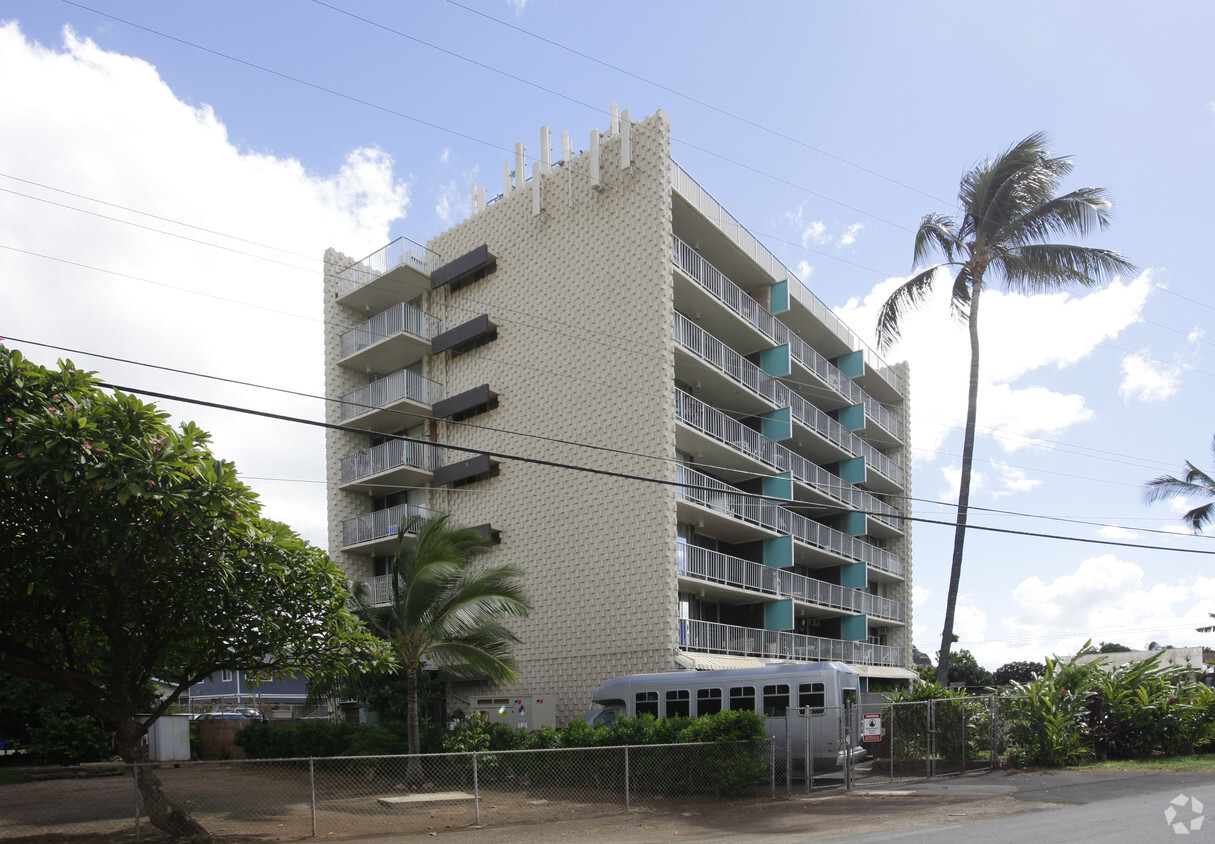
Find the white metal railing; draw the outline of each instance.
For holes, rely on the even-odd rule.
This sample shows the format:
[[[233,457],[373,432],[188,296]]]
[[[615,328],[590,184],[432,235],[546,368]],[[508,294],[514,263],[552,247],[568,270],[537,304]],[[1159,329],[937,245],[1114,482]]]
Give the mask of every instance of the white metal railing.
[[[672,159],[672,188],[713,224],[774,279],[790,281],[790,293],[851,348],[864,347],[872,369],[883,377],[901,396],[905,392],[902,380],[890,365],[886,364],[874,350],[849,328],[786,267],[684,169]]]
[[[681,390],[676,389],[676,418],[698,431],[778,470],[790,472],[793,478],[814,488],[851,509],[864,511],[874,519],[902,532],[903,526],[899,511],[887,503],[845,481],[823,468]]]
[[[678,465],[677,472],[678,496],[723,514],[794,538],[807,545],[825,551],[843,559],[862,563],[897,577],[904,577],[904,562],[899,556],[866,540],[848,535],[785,509],[758,496],[744,493],[739,489],[684,465]]]
[[[793,417],[826,440],[852,456],[864,456],[868,465],[900,486],[903,486],[903,469],[899,462],[846,429],[836,421],[775,378],[770,376],[676,310],[674,314],[676,343],[777,407],[789,407]]]
[[[440,255],[405,237],[400,237],[375,252],[338,273],[337,296],[341,298],[353,292],[384,274],[403,265],[409,265],[427,277],[443,263]]]
[[[343,548],[379,539],[396,536],[406,521],[411,517],[416,516],[423,522],[440,515],[433,511],[413,504],[404,504],[363,514],[342,522]]]
[[[837,609],[870,615],[888,620],[902,621],[904,617],[903,605],[899,602],[877,596],[861,590],[829,583],[795,572],[745,560],[681,542],[677,548],[678,572],[680,576],[717,583]]]
[[[340,405],[340,417],[343,422],[373,409],[383,407],[394,402],[407,399],[429,406],[442,399],[444,393],[442,385],[417,373],[404,369],[378,379],[343,396]]]
[[[341,465],[341,483],[349,483],[393,469],[408,467],[431,472],[440,465],[441,449],[433,445],[407,440],[393,439],[343,458]]]
[[[403,332],[427,341],[443,331],[442,321],[407,303],[398,303],[361,324],[346,331],[340,336],[340,357],[344,358],[372,345],[395,334]]]
[[[372,606],[384,606],[391,603],[392,590],[391,585],[391,575],[381,575],[363,580],[368,590],[367,599]]]
[[[772,631],[691,619],[680,619],[678,623],[678,645],[685,650],[758,657],[803,660],[838,661],[855,664],[903,667],[903,654],[899,648],[872,644],[861,641],[850,641],[818,637],[784,631]]]
[[[900,441],[903,437],[903,428],[900,418],[866,392],[738,286],[681,239],[673,235],[672,261],[687,276],[777,345],[787,344],[793,357],[851,404],[862,404],[868,416]]]

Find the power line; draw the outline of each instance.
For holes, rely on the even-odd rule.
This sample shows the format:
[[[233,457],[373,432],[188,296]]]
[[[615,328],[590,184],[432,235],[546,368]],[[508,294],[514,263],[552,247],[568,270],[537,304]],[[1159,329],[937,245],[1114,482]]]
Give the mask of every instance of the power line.
[[[425,446],[554,468],[587,473],[605,477],[690,489],[715,490],[694,484],[581,465],[478,448],[431,442],[402,435],[387,435],[394,439]],[[131,394],[146,395],[166,400],[175,401],[298,424],[365,435],[386,436],[380,432],[348,425],[325,422],[189,397],[98,381],[98,386]],[[978,525],[972,525],[973,530],[993,533],[1089,544],[1202,555],[1215,555],[1215,551],[1181,548],[1049,534]],[[731,490],[733,494],[763,502],[775,501],[792,506],[806,506],[803,502],[767,495]],[[904,515],[899,517],[906,521],[952,527],[957,525],[953,522]],[[849,508],[831,508],[847,511]]]

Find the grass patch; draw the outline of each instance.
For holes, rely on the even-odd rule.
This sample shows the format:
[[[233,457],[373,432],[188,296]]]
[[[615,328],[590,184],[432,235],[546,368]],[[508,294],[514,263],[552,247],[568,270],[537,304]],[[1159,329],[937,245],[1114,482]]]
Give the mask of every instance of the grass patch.
[[[1215,754],[1181,756],[1134,760],[1124,760],[1086,763],[1082,767],[1089,770],[1127,770],[1184,772],[1188,771],[1215,772]]]

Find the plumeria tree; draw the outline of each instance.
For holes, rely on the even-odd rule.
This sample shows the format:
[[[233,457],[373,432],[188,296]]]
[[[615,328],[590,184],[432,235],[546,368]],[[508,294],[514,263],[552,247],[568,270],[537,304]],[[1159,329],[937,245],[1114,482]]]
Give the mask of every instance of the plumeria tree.
[[[391,662],[391,655],[350,612],[344,578],[323,552],[308,545],[283,525],[262,518],[255,493],[239,480],[234,466],[212,455],[208,435],[190,422],[173,428],[164,412],[132,395],[103,390],[94,376],[67,362],[45,369],[0,344],[0,656],[0,670],[62,688],[80,700],[115,733],[115,753],[131,764],[147,758],[143,740],[150,726],[194,683],[225,668],[267,678]],[[166,798],[154,771],[145,770],[138,779],[151,822],[179,840],[210,841],[205,828]],[[175,686],[147,715],[138,715],[140,697],[152,678],[174,678]]]

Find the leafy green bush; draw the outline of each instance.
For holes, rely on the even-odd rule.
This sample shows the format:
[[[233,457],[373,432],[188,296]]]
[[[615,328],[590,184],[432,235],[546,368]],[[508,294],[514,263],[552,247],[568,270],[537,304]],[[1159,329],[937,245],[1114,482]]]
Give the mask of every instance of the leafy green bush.
[[[31,729],[30,736],[34,756],[40,761],[52,764],[77,764],[104,760],[112,755],[112,732],[102,729],[93,718],[86,716],[75,716],[64,713],[45,713],[39,727]]]

